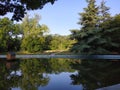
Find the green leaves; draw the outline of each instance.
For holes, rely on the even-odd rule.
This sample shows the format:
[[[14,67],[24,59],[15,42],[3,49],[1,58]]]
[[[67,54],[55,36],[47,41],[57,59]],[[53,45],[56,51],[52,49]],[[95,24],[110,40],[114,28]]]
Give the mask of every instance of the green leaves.
[[[74,40],[70,40],[69,37],[70,36],[63,36],[55,34],[54,36],[53,34],[50,44],[50,49],[53,50],[66,50],[70,48],[71,44],[71,42],[72,44]]]
[[[45,43],[45,39],[44,35],[49,31],[49,28],[45,25],[44,24],[42,25],[39,24],[39,19],[41,18],[37,15],[36,14],[34,18],[29,18],[28,16],[24,18],[23,23],[21,24],[23,31],[23,38],[21,46],[22,50],[24,50],[30,52],[36,52],[41,51],[45,48],[43,47]]]
[[[0,49],[2,52],[12,50],[18,50],[18,47],[21,46],[17,43],[21,43],[20,42],[17,36],[21,33],[20,32],[17,25],[15,25],[12,21],[7,18],[2,18],[4,19],[0,19]],[[16,45],[17,44],[19,45]]]

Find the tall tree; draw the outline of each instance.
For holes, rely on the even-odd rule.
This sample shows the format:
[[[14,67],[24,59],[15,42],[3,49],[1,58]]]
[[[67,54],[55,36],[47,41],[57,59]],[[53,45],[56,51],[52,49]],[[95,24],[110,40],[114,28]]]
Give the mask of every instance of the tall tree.
[[[23,38],[21,46],[23,50],[25,50],[31,52],[41,51],[43,48],[44,43],[45,41],[44,34],[48,32],[48,27],[45,25],[40,25],[39,22],[40,17],[37,15],[36,14],[34,18],[29,18],[29,16],[25,17],[25,19],[24,19],[22,24],[21,24],[23,32],[23,37],[22,35]]]
[[[79,22],[77,23],[82,25],[82,29],[85,30],[87,30],[92,29],[96,27],[96,23],[98,20],[98,8],[95,4],[96,1],[94,0],[86,0],[88,4],[88,5],[85,9],[84,7],[84,12],[79,14],[81,17]]]
[[[105,2],[103,0],[99,8],[97,7],[93,9],[90,7],[95,7],[95,0],[88,0],[87,2],[89,3],[87,8],[83,9],[87,12],[85,12],[79,15],[81,15],[81,20],[82,30],[73,30],[71,31],[72,33],[71,37],[77,41],[73,46],[71,49],[71,51],[76,52],[82,54],[113,54],[114,51],[117,55],[119,52],[120,47],[119,38],[120,40],[119,35],[120,31],[119,30],[119,15],[117,15],[111,19],[111,17],[109,13],[109,8],[105,6]],[[97,11],[94,11],[95,10]]]

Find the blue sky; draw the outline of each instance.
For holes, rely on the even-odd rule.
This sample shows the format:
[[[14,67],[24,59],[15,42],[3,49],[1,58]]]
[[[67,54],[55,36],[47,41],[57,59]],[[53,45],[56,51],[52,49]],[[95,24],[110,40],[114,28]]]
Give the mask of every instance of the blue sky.
[[[43,9],[34,11],[30,11],[29,14],[31,16],[33,16],[35,14],[39,14],[41,17],[40,24],[45,24],[49,27],[50,31],[50,34],[55,34],[66,35],[70,34],[70,29],[79,29],[80,27],[81,26],[76,23],[79,21],[80,15],[79,17],[78,13],[83,12],[83,8],[87,7],[87,5],[86,0],[60,0],[56,1],[53,5],[49,4],[45,5]],[[106,5],[111,8],[110,11],[111,14],[114,15],[120,13],[120,0],[104,0],[106,1]],[[95,3],[99,4],[103,0],[96,0],[97,2]]]
[[[79,14],[78,16],[79,11],[82,11],[82,8],[86,6],[86,2],[85,4],[84,0],[75,0],[77,1],[73,0],[59,0],[57,1],[52,5],[50,4],[45,5],[43,9],[41,10],[33,11],[29,12],[29,15],[34,15],[34,13],[39,14],[41,17],[40,24],[45,24],[49,27],[51,35],[52,34],[58,34],[65,35],[70,34],[70,31],[68,30],[73,29],[77,28],[76,29],[80,27],[81,26],[77,25],[78,20],[79,18]]]
[[[70,29],[79,29],[80,27],[81,26],[76,23],[79,21],[80,15],[79,17],[78,13],[83,12],[83,8],[87,7],[87,5],[86,0],[57,0],[53,5],[49,4],[45,5],[43,9],[40,10],[28,11],[29,16],[33,17],[35,13],[36,14],[39,14],[41,17],[40,24],[45,24],[49,27],[50,31],[50,34],[55,34],[66,35],[70,34]],[[110,11],[111,14],[114,15],[120,13],[120,0],[104,0],[106,1],[106,5],[111,8]],[[98,5],[99,4],[101,4],[99,3],[103,0],[96,0]]]

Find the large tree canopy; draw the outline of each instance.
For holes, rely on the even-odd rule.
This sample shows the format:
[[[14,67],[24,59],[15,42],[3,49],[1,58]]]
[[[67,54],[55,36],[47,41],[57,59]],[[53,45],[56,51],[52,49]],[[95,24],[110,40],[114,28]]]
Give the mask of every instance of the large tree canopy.
[[[13,13],[12,20],[17,20],[17,21],[21,20],[24,16],[26,12],[26,10],[29,10],[42,9],[45,4],[49,3],[53,4],[56,0],[0,0],[0,15],[4,16],[5,14],[6,16],[7,12],[9,12]]]
[[[98,6],[95,4],[95,0],[87,0],[88,6],[85,8],[83,13],[80,13],[81,17],[79,23],[80,25],[81,23],[82,27],[80,30],[74,30],[76,29],[71,30],[71,39],[72,39],[76,40],[76,44],[75,42],[70,50],[73,52],[83,54],[119,54],[120,52],[120,36],[119,38],[120,32],[120,26],[119,28],[120,23],[119,18],[120,20],[120,16],[119,14],[113,17],[110,15],[109,11],[109,7],[106,6],[104,0],[101,2],[100,6]]]

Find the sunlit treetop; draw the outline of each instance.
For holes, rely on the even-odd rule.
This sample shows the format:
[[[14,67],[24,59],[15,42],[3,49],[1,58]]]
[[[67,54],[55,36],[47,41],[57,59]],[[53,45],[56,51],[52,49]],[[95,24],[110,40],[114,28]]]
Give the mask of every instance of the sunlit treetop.
[[[45,4],[49,3],[54,4],[55,1],[58,1],[56,0],[0,0],[0,16],[3,16],[7,14],[8,12],[13,13],[12,20],[14,20],[18,21],[22,19],[26,13],[27,10],[31,10],[42,9]]]

